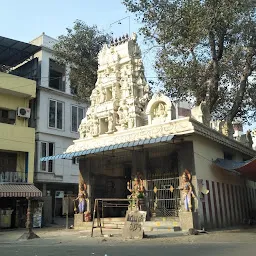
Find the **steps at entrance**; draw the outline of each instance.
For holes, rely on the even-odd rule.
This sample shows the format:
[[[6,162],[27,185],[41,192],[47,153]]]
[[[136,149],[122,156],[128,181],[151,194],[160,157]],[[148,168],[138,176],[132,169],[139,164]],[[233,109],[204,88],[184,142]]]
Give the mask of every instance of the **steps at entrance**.
[[[103,218],[105,219],[101,219],[102,228],[103,227],[107,229],[122,229],[124,226],[125,218]],[[75,229],[82,230],[90,230],[92,227],[92,222],[83,222],[78,225],[80,226],[75,226]],[[96,228],[97,224],[97,219],[95,219],[94,225]]]
[[[179,231],[181,230],[180,225],[179,218],[174,217],[170,217],[162,218],[158,217],[159,218],[154,218],[154,220],[144,222],[144,231],[147,232],[163,230],[174,231]],[[124,226],[125,218],[103,218],[105,219],[101,219],[102,223],[102,227],[106,229],[122,229]],[[78,226],[79,227],[75,226],[75,229],[82,230],[91,230],[92,226],[92,222],[84,222],[82,224]],[[97,220],[95,220],[95,228],[97,225]]]
[[[125,218],[103,218],[105,219],[101,219],[102,225],[104,228],[113,229],[122,229],[124,226]]]

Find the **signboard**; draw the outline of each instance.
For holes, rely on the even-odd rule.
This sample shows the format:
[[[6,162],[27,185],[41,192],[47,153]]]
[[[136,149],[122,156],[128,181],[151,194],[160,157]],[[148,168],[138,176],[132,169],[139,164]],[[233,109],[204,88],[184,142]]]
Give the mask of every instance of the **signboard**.
[[[134,239],[142,239],[143,237],[143,227],[146,220],[147,211],[141,211],[135,210],[137,211],[127,211],[125,219],[125,222],[123,230],[123,238]]]
[[[64,198],[64,191],[56,191],[55,194],[55,198]]]

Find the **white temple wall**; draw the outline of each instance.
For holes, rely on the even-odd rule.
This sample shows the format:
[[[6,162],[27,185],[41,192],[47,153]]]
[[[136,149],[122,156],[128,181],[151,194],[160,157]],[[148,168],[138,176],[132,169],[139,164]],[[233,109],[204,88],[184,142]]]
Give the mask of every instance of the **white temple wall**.
[[[206,196],[196,190],[199,195],[198,200],[198,212],[201,226],[209,229],[229,227],[230,226],[240,225],[246,217],[248,218],[250,211],[255,207],[256,193],[256,189],[252,187],[253,182],[249,182],[251,186],[249,187],[245,179],[233,173],[220,169],[211,162],[217,158],[223,158],[224,152],[226,149],[220,144],[198,135],[193,135],[193,141],[196,176],[198,184],[202,183],[209,192]],[[233,153],[234,160],[242,160],[243,156],[242,154],[235,151],[229,151]]]

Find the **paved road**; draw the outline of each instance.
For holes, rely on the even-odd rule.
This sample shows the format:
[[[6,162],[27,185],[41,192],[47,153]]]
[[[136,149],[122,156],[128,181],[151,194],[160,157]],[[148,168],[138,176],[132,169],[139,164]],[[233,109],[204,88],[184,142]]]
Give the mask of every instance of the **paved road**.
[[[90,238],[89,233],[67,233],[60,231],[53,234],[41,234],[41,238],[30,241],[20,242],[1,242],[1,235],[0,238],[0,256],[7,256],[64,256],[68,255],[73,256],[131,256],[161,256],[170,255],[211,256],[221,255],[230,256],[238,256],[255,255],[256,249],[256,232],[217,232],[206,235],[194,236],[185,236],[182,234],[158,234],[139,241],[125,241],[117,234],[113,237],[101,238],[103,237]]]

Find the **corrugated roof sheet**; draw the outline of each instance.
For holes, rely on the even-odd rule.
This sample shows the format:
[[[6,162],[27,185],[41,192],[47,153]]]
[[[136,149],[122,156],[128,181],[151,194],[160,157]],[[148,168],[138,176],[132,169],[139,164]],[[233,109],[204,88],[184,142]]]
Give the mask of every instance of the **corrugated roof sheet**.
[[[143,145],[156,143],[167,142],[172,140],[174,136],[175,135],[167,135],[165,136],[148,139],[142,139],[134,141],[122,143],[95,148],[69,153],[60,154],[53,156],[47,156],[40,159],[40,161],[47,161],[57,159],[70,159],[73,157],[98,153],[98,152],[102,152],[115,149],[127,148],[131,147],[135,147],[139,145]]]
[[[1,36],[0,37],[0,64],[5,65],[11,67],[17,66],[19,64],[23,62],[33,55],[37,52],[40,51],[41,47],[37,46],[27,43],[12,39]]]

